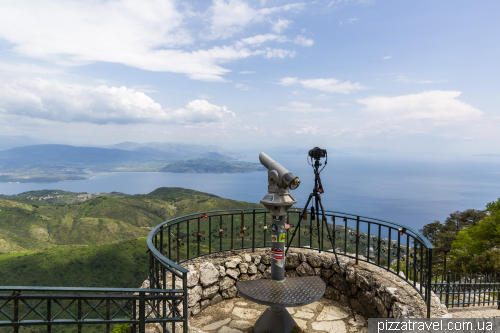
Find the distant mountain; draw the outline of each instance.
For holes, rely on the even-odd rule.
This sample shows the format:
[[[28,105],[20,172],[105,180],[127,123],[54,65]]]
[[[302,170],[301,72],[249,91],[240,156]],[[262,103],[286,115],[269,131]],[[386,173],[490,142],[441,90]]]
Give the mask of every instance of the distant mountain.
[[[27,136],[0,136],[0,151],[12,148],[33,145],[41,143],[37,140]]]
[[[114,148],[123,150],[147,153],[157,157],[169,160],[179,160],[197,158],[202,154],[209,152],[213,152],[222,153],[226,151],[214,145],[199,145],[169,142],[156,142],[144,143],[124,142],[114,145],[104,146],[104,148]]]
[[[161,172],[186,173],[236,173],[245,172],[262,171],[267,170],[259,163],[254,163],[238,161],[233,158],[232,157],[215,152],[211,152],[209,153],[203,154],[197,159],[186,160],[174,163],[171,164],[159,170]]]
[[[89,147],[78,147],[67,145],[49,144],[37,145],[13,148],[6,150],[0,152],[0,165],[37,165],[46,164],[85,165],[126,162],[147,161],[159,160],[160,158],[151,153],[138,151],[131,151],[116,149],[112,149]]]

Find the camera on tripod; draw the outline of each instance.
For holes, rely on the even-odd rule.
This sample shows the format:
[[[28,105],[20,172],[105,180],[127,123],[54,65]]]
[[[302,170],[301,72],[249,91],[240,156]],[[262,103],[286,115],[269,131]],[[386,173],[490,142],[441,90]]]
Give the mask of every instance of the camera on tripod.
[[[309,150],[309,157],[319,160],[321,158],[327,157],[326,156],[327,152],[326,149],[322,149],[318,147],[314,147],[313,149]]]

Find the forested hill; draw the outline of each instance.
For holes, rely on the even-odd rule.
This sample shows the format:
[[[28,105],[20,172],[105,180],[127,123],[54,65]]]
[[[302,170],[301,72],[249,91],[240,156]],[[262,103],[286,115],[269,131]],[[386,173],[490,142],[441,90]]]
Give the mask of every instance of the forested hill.
[[[151,228],[168,219],[196,212],[215,210],[261,207],[261,205],[221,198],[215,195],[181,188],[167,188],[163,187],[144,195],[128,195],[121,193],[97,194],[75,193],[55,190],[26,192],[13,196],[3,196],[0,200],[0,252],[31,250],[37,250],[66,245],[100,245],[120,242],[146,236]]]

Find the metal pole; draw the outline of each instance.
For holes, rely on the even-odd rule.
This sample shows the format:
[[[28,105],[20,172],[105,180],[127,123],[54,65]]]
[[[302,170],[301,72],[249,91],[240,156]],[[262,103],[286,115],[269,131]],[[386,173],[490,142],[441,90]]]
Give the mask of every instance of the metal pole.
[[[449,301],[449,293],[450,283],[451,271],[448,271],[447,277],[447,281],[446,292],[445,304],[448,308],[449,305],[448,303]]]
[[[271,267],[271,280],[279,281],[283,281],[285,278],[285,271],[284,264],[285,260],[284,253],[286,241],[285,232],[285,222],[286,216],[285,215],[281,216],[272,216],[272,223],[273,223],[271,231],[272,238],[271,247],[272,254]]]

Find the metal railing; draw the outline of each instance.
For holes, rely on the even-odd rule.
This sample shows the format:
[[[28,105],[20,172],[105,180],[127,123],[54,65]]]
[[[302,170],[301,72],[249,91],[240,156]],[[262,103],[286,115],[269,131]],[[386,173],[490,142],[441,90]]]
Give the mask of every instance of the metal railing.
[[[182,322],[184,318],[161,315],[153,305],[159,303],[175,304],[186,298],[184,290],[115,288],[84,288],[62,287],[24,287],[18,286],[12,287],[0,286],[0,327],[12,327],[15,333],[19,332],[21,327],[32,326],[45,326],[47,332],[52,332],[53,326],[68,325],[78,325],[78,332],[82,332],[83,326],[90,325],[103,325],[102,331],[111,332],[114,325],[126,323],[137,325],[141,333],[145,332],[145,325],[151,323],[161,323]]]
[[[435,280],[432,284],[432,290],[448,308],[452,307],[487,306],[494,305],[496,302],[500,311],[500,275],[497,273],[456,273],[452,274],[449,270],[446,277],[435,275]]]
[[[0,295],[0,327],[13,327],[16,333],[23,326],[46,326],[49,333],[54,325],[78,325],[78,333],[86,324],[104,324],[108,333],[112,324],[127,323],[133,324],[134,330],[144,333],[146,324],[158,323],[164,332],[176,332],[182,323],[182,333],[188,333],[187,270],[178,264],[188,260],[208,254],[232,250],[271,247],[271,218],[267,209],[239,209],[191,214],[172,219],[162,223],[152,229],[147,238],[149,257],[149,289],[34,287],[0,287],[9,294]],[[310,214],[305,219],[300,210],[292,208],[286,213],[289,227],[286,231],[287,243],[296,227],[298,232],[290,247],[313,249],[333,253],[333,247],[339,254],[381,267],[403,279],[419,293],[427,305],[427,317],[430,317],[430,291],[432,269],[431,265],[433,248],[429,241],[412,229],[398,224],[366,217],[331,211],[326,212],[327,224],[319,223],[317,216],[314,221]]]
[[[287,244],[295,228],[300,228],[290,247],[307,248],[333,253],[332,243],[328,236],[328,228],[333,238],[334,247],[338,253],[355,259],[356,263],[363,261],[381,267],[405,280],[421,295],[427,306],[427,317],[430,317],[430,291],[432,269],[431,265],[433,248],[430,242],[416,231],[402,225],[381,220],[338,212],[326,211],[327,226],[316,219],[312,220],[310,215],[298,223],[303,216],[300,210],[292,208],[287,213],[287,221],[290,226],[286,231]],[[150,284],[152,288],[160,289],[166,286],[161,264],[166,261],[171,265],[175,262],[179,264],[187,260],[213,253],[250,248],[253,252],[256,248],[271,247],[271,218],[267,209],[253,209],[214,211],[191,214],[175,218],[156,226],[148,235],[148,246],[151,251],[150,274]],[[172,279],[171,286],[175,284],[175,276],[171,275]],[[373,249],[372,256],[369,248]],[[186,306],[182,309],[186,312]]]

